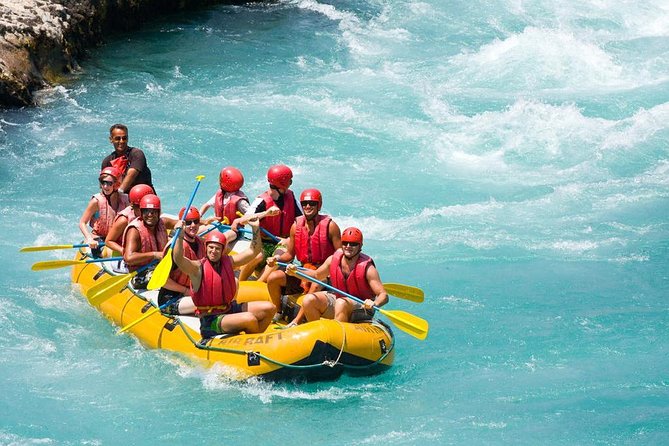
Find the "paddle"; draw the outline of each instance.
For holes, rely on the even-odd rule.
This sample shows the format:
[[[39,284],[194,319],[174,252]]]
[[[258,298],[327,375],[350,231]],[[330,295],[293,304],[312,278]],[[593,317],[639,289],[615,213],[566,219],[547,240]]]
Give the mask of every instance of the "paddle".
[[[22,247],[18,252],[31,252],[51,250],[67,249],[76,248],[89,247],[89,244],[67,244],[65,245],[58,245],[36,246]],[[104,242],[99,242],[98,245],[100,247],[104,246]]]
[[[160,307],[154,308],[148,311],[142,316],[136,319],[136,320],[125,326],[118,332],[118,334],[123,333],[138,324],[152,315],[157,312],[165,308],[180,298],[176,297],[166,302],[162,305]]]
[[[102,303],[119,292],[137,274],[153,266],[156,262],[154,261],[130,273],[112,277],[107,280],[97,284],[88,289],[86,296],[91,304],[93,305]]]
[[[162,287],[166,283],[172,268],[173,261],[172,258],[172,251],[177,240],[179,233],[183,228],[179,227],[174,234],[169,247],[163,258],[155,269],[148,284],[147,289],[154,290]],[[196,184],[183,214],[182,221],[185,221],[186,217],[194,199],[201,182],[204,178],[203,174],[196,177]]]
[[[417,287],[396,283],[384,283],[383,285],[386,291],[390,294],[394,296],[408,300],[413,302],[420,303],[424,301],[424,291]]]
[[[38,271],[61,268],[79,264],[83,264],[122,260],[122,257],[113,257],[109,258],[104,258],[85,260],[64,260],[42,261],[34,263],[31,268],[34,271]]]
[[[387,317],[399,328],[418,339],[423,340],[427,337],[429,327],[427,321],[412,314],[407,312],[396,310],[388,311],[375,306],[373,307]],[[363,300],[336,288],[326,283],[305,274],[296,270],[296,274],[305,279],[316,283],[326,288],[341,294],[353,300],[362,304]]]
[[[422,289],[407,285],[396,283],[384,283],[385,291],[394,296],[418,303],[423,302],[424,298],[424,293]],[[289,264],[282,262],[277,262],[277,265],[285,267]],[[298,270],[306,270],[308,269],[297,265]]]
[[[249,216],[248,220],[255,218],[262,219],[268,214],[274,214],[277,212],[272,210],[272,208]],[[259,229],[276,243],[280,242],[280,239],[264,228],[259,226]],[[243,217],[242,213],[238,211],[236,213],[239,217]],[[279,208],[274,208],[277,209]]]

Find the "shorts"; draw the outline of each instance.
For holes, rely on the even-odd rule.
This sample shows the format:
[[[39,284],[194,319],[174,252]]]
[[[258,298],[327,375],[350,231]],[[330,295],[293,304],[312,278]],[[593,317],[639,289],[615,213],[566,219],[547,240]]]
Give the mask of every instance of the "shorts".
[[[262,244],[262,250],[264,258],[265,259],[266,259],[271,256],[275,255],[276,250],[279,249],[285,250],[285,246],[271,241],[264,241],[263,239]]]
[[[334,293],[326,292],[327,304],[328,305],[325,311],[322,315],[321,317],[323,318],[330,319],[334,319],[335,314],[334,310],[335,304],[337,298],[335,294]]]
[[[200,317],[200,330],[202,338],[210,338],[220,334],[226,334],[220,331],[220,322],[226,315],[240,313],[243,311],[242,304],[239,304],[235,301],[233,301],[230,309],[227,313],[209,314]]]
[[[360,302],[353,301],[353,309],[351,313],[350,320],[351,323],[367,321],[372,319],[375,313],[375,309],[367,310],[364,307]],[[328,307],[322,317],[330,319],[334,319],[334,308],[335,302],[337,298],[335,294],[329,292],[327,293],[328,301]],[[330,313],[333,316],[329,316]]]

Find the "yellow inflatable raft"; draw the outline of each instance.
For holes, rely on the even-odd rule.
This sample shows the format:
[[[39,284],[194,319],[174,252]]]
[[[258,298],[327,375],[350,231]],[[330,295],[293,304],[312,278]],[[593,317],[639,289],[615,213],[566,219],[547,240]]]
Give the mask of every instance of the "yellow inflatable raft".
[[[312,381],[337,379],[343,372],[352,375],[368,375],[380,373],[391,366],[394,358],[394,335],[389,326],[378,320],[359,323],[343,323],[325,319],[288,328],[281,324],[272,324],[263,334],[250,334],[228,335],[202,340],[199,331],[199,320],[195,317],[165,315],[156,310],[157,291],[136,292],[129,286],[101,302],[90,303],[119,326],[124,327],[142,317],[152,310],[152,314],[128,330],[147,346],[179,352],[208,364],[221,363],[228,366],[235,378],[242,379],[257,376],[273,380],[307,380]],[[109,262],[76,264],[72,271],[72,282],[80,285],[83,295],[91,287],[116,275]],[[240,301],[269,299],[265,283],[241,282],[238,297]],[[80,251],[75,259],[89,259],[84,251]]]

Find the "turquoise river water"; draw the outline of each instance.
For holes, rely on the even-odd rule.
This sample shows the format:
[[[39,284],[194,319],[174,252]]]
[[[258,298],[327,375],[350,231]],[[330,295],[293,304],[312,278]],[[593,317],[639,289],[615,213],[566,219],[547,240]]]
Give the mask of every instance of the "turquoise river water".
[[[165,18],[134,33],[115,36],[91,54],[71,83],[40,93],[40,108],[0,111],[0,306],[0,445],[204,444],[425,445],[462,444],[669,444],[669,7],[666,1],[625,2],[591,1],[281,0],[273,3],[223,6]],[[342,226],[357,225],[365,232],[364,250],[376,259],[382,280],[420,286],[427,294],[422,305],[395,298],[386,308],[410,312],[430,321],[430,336],[422,342],[398,330],[395,366],[382,375],[315,383],[235,382],[222,366],[204,370],[180,356],[146,349],[91,308],[69,281],[69,269],[31,272],[32,262],[71,257],[71,251],[18,254],[20,246],[79,242],[77,221],[96,185],[99,162],[111,149],[107,128],[117,121],[130,126],[130,144],[145,149],[165,211],[176,212],[187,200],[197,174],[207,175],[195,202],[201,204],[216,190],[218,169],[229,164],[242,168],[250,196],[263,191],[266,168],[279,161],[294,168],[294,190],[317,186],[324,194],[324,209]]]

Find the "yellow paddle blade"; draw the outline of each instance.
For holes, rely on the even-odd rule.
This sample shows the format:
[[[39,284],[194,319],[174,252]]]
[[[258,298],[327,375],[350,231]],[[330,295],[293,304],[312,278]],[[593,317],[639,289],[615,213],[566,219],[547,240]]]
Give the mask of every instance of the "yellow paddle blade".
[[[401,298],[415,302],[420,303],[424,301],[424,291],[420,288],[402,284],[396,283],[384,283],[384,287],[387,293],[397,297]]]
[[[163,258],[158,264],[154,270],[147,286],[147,290],[153,290],[158,289],[164,286],[168,278],[172,268],[172,248],[170,247],[167,252]]]
[[[131,273],[113,277],[92,287],[87,291],[86,295],[91,305],[99,305],[116,294],[127,285],[127,284],[138,272],[133,272]]]
[[[239,288],[235,299],[239,304],[254,301],[271,301],[271,299],[267,288],[267,284],[263,282],[251,281],[241,281],[239,284]]]
[[[387,311],[382,309],[378,309],[381,313],[389,318],[397,327],[411,335],[423,341],[427,336],[429,328],[427,321],[412,314],[398,310]]]
[[[119,332],[119,334],[124,332],[128,330],[141,322],[146,319],[150,316],[159,311],[159,308],[153,308],[145,313],[144,315],[127,325],[122,328]]]
[[[53,250],[73,248],[75,246],[71,244],[69,245],[57,245],[39,246],[35,246],[23,247],[18,251],[21,252],[33,252],[40,251]]]
[[[85,261],[75,260],[54,260],[52,261],[42,261],[34,263],[31,268],[33,271],[37,271],[53,269],[61,268],[78,264],[82,263],[86,263]]]

